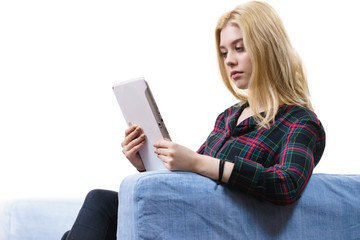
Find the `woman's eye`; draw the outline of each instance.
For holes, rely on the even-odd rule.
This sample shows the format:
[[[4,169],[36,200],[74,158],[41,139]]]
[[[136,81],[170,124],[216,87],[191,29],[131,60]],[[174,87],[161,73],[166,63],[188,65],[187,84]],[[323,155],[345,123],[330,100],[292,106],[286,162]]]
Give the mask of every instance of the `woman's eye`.
[[[239,52],[244,51],[244,47],[236,47],[235,50]]]
[[[222,52],[220,53],[221,57],[226,58],[227,54],[227,52]]]

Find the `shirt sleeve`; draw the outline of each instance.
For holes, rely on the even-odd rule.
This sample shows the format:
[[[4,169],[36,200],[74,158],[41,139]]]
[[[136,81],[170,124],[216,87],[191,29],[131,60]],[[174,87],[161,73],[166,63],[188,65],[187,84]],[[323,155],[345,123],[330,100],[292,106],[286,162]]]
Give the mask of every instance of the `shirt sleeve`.
[[[309,120],[300,120],[290,126],[288,131],[281,143],[280,151],[274,158],[275,164],[267,168],[252,160],[238,157],[234,162],[234,167],[228,183],[228,187],[239,189],[254,195],[262,199],[270,201],[279,204],[289,204],[297,200],[308,181],[315,165],[314,156],[316,153],[317,142],[324,138],[322,127],[316,122]]]

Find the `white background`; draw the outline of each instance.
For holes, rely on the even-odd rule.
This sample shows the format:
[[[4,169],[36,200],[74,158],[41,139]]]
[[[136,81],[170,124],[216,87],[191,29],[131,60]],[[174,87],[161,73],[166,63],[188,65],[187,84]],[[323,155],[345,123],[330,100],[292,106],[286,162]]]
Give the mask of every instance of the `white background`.
[[[147,78],[173,140],[196,151],[211,131],[217,115],[236,101],[222,84],[217,68],[215,52],[214,29],[219,16],[244,1],[194,0],[169,1],[152,0],[113,1],[69,0],[55,1],[51,0],[17,1],[0,1],[0,198],[70,198],[84,197],[89,190],[96,188],[117,190],[122,179],[136,172],[122,155],[120,146],[126,125],[111,88],[114,83],[136,77],[143,76]],[[348,0],[336,1],[303,1],[275,0],[270,2],[280,15],[287,29],[293,44],[301,56],[307,69],[314,108],[327,131],[327,146],[322,159],[314,172],[350,174],[360,174],[359,140],[360,132],[358,125],[359,116],[358,103],[360,36],[358,28],[360,17],[357,1]]]

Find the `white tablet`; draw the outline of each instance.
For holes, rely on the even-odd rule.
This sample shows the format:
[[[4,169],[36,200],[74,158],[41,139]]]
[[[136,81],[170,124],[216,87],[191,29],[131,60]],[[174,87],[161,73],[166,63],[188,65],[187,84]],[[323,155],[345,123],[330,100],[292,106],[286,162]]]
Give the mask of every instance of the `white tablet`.
[[[138,78],[114,84],[113,89],[114,92],[125,119],[129,126],[136,124],[142,128],[146,136],[146,143],[139,152],[147,171],[166,170],[166,169],[162,162],[154,152],[153,144],[158,140],[164,138],[170,139],[170,137],[164,123],[152,94],[148,85],[144,78]]]

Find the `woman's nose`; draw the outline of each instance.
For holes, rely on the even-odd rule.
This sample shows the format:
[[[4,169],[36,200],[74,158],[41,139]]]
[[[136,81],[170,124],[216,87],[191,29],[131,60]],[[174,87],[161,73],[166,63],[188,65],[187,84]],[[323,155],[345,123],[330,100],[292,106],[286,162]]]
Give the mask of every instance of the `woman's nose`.
[[[226,65],[231,66],[233,66],[237,64],[237,60],[233,53],[232,52],[228,52],[227,55],[226,59],[225,61]]]

